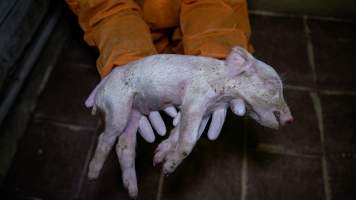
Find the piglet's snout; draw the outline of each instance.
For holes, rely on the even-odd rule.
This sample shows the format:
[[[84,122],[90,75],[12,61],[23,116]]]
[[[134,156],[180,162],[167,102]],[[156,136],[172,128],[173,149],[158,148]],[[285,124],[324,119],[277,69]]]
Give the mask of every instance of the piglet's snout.
[[[293,116],[289,113],[291,112],[284,113],[279,111],[274,111],[273,113],[276,118],[276,119],[279,123],[279,124],[283,126],[284,125],[292,123],[294,120]]]
[[[294,120],[293,116],[288,112],[289,113],[281,113],[279,120],[280,120],[280,124],[282,125],[291,124]]]

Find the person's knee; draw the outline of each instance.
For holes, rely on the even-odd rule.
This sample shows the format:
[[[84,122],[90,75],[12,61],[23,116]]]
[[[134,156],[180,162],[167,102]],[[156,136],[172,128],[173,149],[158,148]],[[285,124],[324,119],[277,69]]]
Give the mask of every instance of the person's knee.
[[[247,49],[249,49],[249,26],[241,26],[241,24],[249,24],[248,15],[244,16],[239,16],[246,14],[236,12],[236,8],[232,6],[236,4],[229,4],[222,0],[184,0],[182,4],[181,23],[183,38],[184,53],[192,55],[200,55],[218,58],[225,58],[228,54],[232,47],[237,45]],[[247,6],[243,6],[247,1],[240,1],[237,9],[247,9]]]

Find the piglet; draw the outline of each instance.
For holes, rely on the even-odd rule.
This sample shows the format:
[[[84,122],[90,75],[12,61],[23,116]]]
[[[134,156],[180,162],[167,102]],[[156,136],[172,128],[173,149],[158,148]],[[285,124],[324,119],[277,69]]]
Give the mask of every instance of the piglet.
[[[205,127],[210,115],[213,119],[207,136],[212,139],[216,138],[220,131],[226,115],[226,111],[229,106],[236,115],[246,114],[264,126],[275,129],[294,120],[283,97],[283,88],[282,83],[278,75],[272,67],[258,60],[241,47],[234,47],[225,61],[207,57],[182,55],[164,54],[150,56],[115,69],[97,86],[86,101],[86,105],[94,110],[98,109],[105,114],[105,130],[100,136],[94,156],[90,163],[89,170],[89,178],[96,178],[100,171],[106,158],[117,138],[116,150],[122,170],[124,184],[132,198],[137,196],[137,186],[134,162],[135,155],[136,133],[143,115],[148,115],[154,111],[164,110],[171,107],[177,107],[180,111],[175,120],[176,127],[171,131],[169,138],[161,143],[157,149],[154,162],[158,163],[163,162],[163,172],[167,174],[172,173],[185,157],[189,155]]]

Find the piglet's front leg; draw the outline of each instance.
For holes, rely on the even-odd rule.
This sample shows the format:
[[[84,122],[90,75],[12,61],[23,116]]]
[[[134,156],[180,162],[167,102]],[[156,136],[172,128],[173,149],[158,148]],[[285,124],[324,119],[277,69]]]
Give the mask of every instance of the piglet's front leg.
[[[165,162],[163,166],[163,172],[167,175],[173,172],[176,168],[183,160],[183,159],[189,155],[196,143],[199,138],[199,128],[208,105],[210,97],[215,94],[211,90],[207,89],[202,90],[202,89],[191,88],[191,92],[188,88],[187,94],[183,100],[182,108],[181,111],[182,115],[179,125],[178,141],[174,149],[168,153],[165,159]]]

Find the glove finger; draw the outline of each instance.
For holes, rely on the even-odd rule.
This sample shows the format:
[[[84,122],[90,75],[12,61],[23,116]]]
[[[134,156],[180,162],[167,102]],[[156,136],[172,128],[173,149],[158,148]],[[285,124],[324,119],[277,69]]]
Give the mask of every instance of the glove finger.
[[[175,107],[173,106],[168,106],[170,107],[166,107],[164,110],[164,112],[168,114],[169,116],[173,118],[176,117],[176,116],[178,113]]]
[[[155,140],[155,136],[152,128],[150,123],[146,117],[142,115],[141,119],[140,119],[138,131],[140,134],[144,139],[146,141],[150,143],[154,142]]]
[[[246,113],[246,109],[244,101],[241,99],[233,99],[230,103],[230,107],[234,114],[239,115],[237,116],[242,116]]]
[[[225,106],[224,108],[222,108],[218,109],[213,112],[212,119],[209,128],[208,134],[207,134],[209,139],[211,140],[215,140],[219,135],[221,131],[223,125],[226,117],[227,109]]]
[[[166,133],[166,127],[162,118],[159,112],[157,111],[151,111],[149,115],[149,119],[153,127],[157,132],[159,135],[164,136]]]
[[[176,126],[180,121],[181,117],[181,113],[179,111],[178,113],[174,119],[173,120],[173,125]]]
[[[200,138],[202,134],[206,127],[207,123],[211,116],[210,114],[209,116],[207,116],[203,118],[199,127],[198,138]]]

